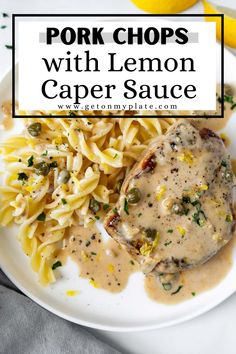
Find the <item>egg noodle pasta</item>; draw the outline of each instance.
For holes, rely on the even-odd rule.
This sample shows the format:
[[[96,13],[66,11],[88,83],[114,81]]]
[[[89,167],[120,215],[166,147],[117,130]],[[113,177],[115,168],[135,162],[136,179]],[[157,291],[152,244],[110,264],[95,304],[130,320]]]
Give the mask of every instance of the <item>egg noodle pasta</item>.
[[[49,112],[35,112],[35,118],[24,119],[24,129],[21,134],[9,138],[0,144],[2,158],[4,165],[3,176],[3,182],[0,188],[0,226],[7,226],[13,223],[20,225],[18,236],[24,252],[30,258],[32,269],[38,273],[40,283],[46,285],[55,281],[55,276],[52,268],[56,258],[63,246],[63,240],[71,226],[80,224],[87,228],[98,220],[102,218],[118,199],[121,184],[128,172],[152,140],[165,132],[169,125],[174,124],[175,118],[140,118],[135,116],[149,113],[141,111],[130,111],[130,118],[121,118],[124,111],[112,112],[101,112],[106,118],[96,118],[96,111],[76,112],[59,111],[51,113],[64,115],[68,113],[68,118],[42,118],[38,116]],[[112,114],[120,114],[120,118],[113,118]]]

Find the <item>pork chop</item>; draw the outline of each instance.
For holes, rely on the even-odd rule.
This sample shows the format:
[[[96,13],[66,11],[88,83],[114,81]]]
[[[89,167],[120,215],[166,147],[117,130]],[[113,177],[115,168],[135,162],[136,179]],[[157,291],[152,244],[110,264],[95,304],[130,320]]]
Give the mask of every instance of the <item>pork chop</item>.
[[[171,126],[165,135],[159,137],[145,152],[142,158],[133,168],[125,180],[121,190],[121,194],[115,208],[107,215],[104,224],[108,234],[121,244],[141,266],[144,274],[154,270],[159,273],[173,273],[202,264],[208,260],[220,250],[231,238],[234,225],[232,208],[233,204],[233,188],[235,181],[232,170],[230,158],[221,139],[211,130],[204,128],[199,130],[195,124],[188,119],[183,119]]]

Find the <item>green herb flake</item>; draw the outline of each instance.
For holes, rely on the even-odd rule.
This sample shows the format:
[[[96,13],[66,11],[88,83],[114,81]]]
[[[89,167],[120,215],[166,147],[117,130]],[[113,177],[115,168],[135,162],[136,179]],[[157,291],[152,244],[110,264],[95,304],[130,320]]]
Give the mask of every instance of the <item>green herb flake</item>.
[[[40,221],[45,221],[46,217],[46,215],[43,211],[42,213],[38,215],[37,220]]]
[[[108,204],[104,204],[103,206],[103,210],[106,211],[108,208],[109,210],[110,205]]]
[[[228,214],[227,216],[226,214],[226,220],[225,218],[226,222],[232,222],[233,220],[233,215],[232,214]]]
[[[142,213],[140,213],[139,212],[138,217],[141,217],[142,215]]]
[[[95,255],[94,256],[98,254],[95,252],[91,252],[91,255]]]
[[[21,181],[27,181],[29,177],[23,172],[19,172],[21,173],[18,173],[18,180]]]
[[[28,167],[29,167],[33,166],[34,162],[33,161],[34,157],[32,155],[28,160]]]
[[[193,292],[191,293],[193,297],[197,295],[195,294],[197,293]]]
[[[12,49],[13,48],[12,45],[6,45],[4,46],[8,49]]]
[[[62,198],[61,201],[63,205],[67,204],[67,202],[65,198]]]
[[[48,151],[47,150],[41,155],[44,156],[48,156]]]
[[[170,294],[173,295],[174,295],[180,292],[180,291],[183,287],[183,285],[181,285],[177,288],[178,289]]]
[[[9,17],[9,15],[8,14],[3,12],[2,15],[3,18]]]
[[[117,208],[114,208],[113,211],[114,215],[115,214],[119,213],[117,212]]]
[[[164,246],[167,246],[171,244],[173,242],[171,240],[166,242],[165,241]]]
[[[128,202],[126,198],[125,197],[124,204],[124,210],[127,215],[129,215],[128,206]]]
[[[2,26],[0,28],[3,29],[4,29],[8,26],[4,25],[0,25]]]
[[[168,228],[167,233],[173,233],[173,229],[169,229]]]
[[[58,167],[57,161],[53,161],[49,164],[49,168],[54,168]]]
[[[100,217],[96,215],[95,218],[97,220],[101,219],[100,218]]]
[[[62,263],[59,261],[55,262],[52,266],[52,270],[58,269],[57,268],[62,266]]]
[[[118,156],[117,152],[113,157],[113,159],[116,159]]]
[[[132,266],[133,265],[135,264],[133,260],[129,260],[131,261],[129,262]]]
[[[234,110],[236,107],[236,103],[235,103],[231,106],[231,110]]]
[[[227,162],[224,160],[221,161],[221,166],[226,167],[228,166]]]

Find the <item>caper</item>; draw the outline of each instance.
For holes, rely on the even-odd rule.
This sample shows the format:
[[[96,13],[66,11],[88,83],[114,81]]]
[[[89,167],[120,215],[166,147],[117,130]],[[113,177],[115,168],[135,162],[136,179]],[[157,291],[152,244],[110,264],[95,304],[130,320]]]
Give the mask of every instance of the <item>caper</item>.
[[[40,135],[41,131],[41,123],[34,123],[28,126],[28,131],[31,136],[36,137]]]
[[[146,237],[151,239],[154,240],[156,236],[157,232],[157,230],[155,229],[147,228],[146,230],[145,228],[145,233]]]
[[[228,169],[227,169],[223,172],[223,176],[227,182],[232,182],[233,180],[233,173]]]
[[[184,214],[184,210],[182,209],[184,209],[182,205],[177,203],[174,203],[172,206],[172,212],[178,215],[182,215]]]
[[[44,161],[41,162],[34,165],[35,171],[36,174],[39,175],[47,176],[50,170],[50,168],[48,164]]]
[[[162,285],[165,291],[170,291],[172,288],[172,284],[170,283],[162,283]]]
[[[124,180],[122,179],[120,179],[116,182],[115,187],[115,192],[120,193],[122,185]]]
[[[100,204],[97,200],[93,198],[94,199],[90,199],[89,208],[89,209],[95,213],[97,213],[100,209]]]
[[[60,172],[57,180],[58,184],[65,184],[69,181],[70,177],[70,172],[67,170],[64,170],[60,171]]]
[[[129,190],[127,194],[127,199],[128,203],[133,204],[135,204],[139,202],[141,198],[141,194],[139,189],[137,188],[133,188]]]

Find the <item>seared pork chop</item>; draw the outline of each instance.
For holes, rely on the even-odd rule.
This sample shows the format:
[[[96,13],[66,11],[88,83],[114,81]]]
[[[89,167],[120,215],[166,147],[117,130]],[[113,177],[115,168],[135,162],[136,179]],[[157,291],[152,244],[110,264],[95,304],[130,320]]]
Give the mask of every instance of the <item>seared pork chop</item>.
[[[218,252],[231,238],[234,225],[232,211],[234,178],[229,157],[222,141],[214,132],[205,128],[200,130],[187,119],[179,121],[169,128],[166,134],[160,137],[148,147],[142,159],[133,168],[123,184],[120,197],[115,207],[107,216],[104,223],[108,234],[121,244],[133,257],[141,265],[141,269],[146,273],[154,270],[160,273],[173,273],[202,264]]]

